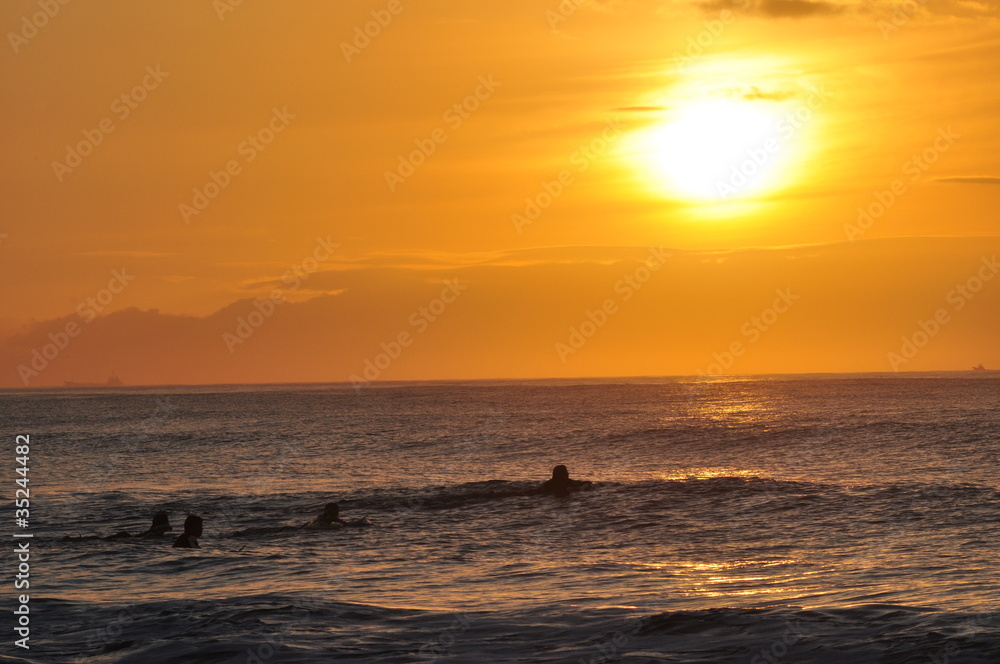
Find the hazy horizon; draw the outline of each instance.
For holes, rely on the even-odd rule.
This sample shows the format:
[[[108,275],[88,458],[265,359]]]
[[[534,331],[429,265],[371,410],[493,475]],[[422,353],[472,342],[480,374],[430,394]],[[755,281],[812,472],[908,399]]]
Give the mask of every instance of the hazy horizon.
[[[777,379],[837,379],[854,377],[895,376],[902,378],[917,377],[976,377],[999,372],[1000,370],[987,368],[983,371],[975,371],[970,368],[909,371],[871,371],[764,373],[740,373],[700,376],[696,374],[681,375],[563,376],[455,378],[445,379],[378,380],[366,382],[360,385],[345,381],[279,382],[241,383],[165,383],[106,385],[99,382],[79,382],[75,385],[47,385],[32,387],[0,387],[0,391],[15,392],[29,392],[35,390],[117,390],[153,388],[270,387],[339,387],[360,391],[370,388],[385,388],[428,385],[511,383],[547,383],[572,385],[589,383],[606,384],[616,381],[638,384],[658,383],[674,379],[697,379],[706,381],[749,378],[756,379],[772,378]]]

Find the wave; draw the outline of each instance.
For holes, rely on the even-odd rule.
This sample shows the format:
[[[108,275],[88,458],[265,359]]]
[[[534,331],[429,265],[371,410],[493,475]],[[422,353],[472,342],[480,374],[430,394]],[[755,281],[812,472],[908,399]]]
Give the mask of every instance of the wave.
[[[334,588],[313,594],[265,594],[201,601],[168,600],[130,604],[109,604],[39,599],[39,614],[63,627],[41,638],[30,657],[2,659],[11,662],[85,662],[114,660],[121,663],[165,664],[214,661],[309,662],[348,658],[356,662],[608,662],[716,664],[740,663],[817,662],[833,664],[897,664],[938,659],[953,664],[1000,661],[1000,636],[996,628],[997,615],[946,612],[930,607],[871,604],[840,608],[803,609],[792,606],[753,608],[716,608],[693,611],[656,611],[639,606],[580,609],[564,604],[542,604],[516,611],[456,612],[341,602],[329,598]]]
[[[444,509],[462,507],[483,502],[540,495],[542,485],[538,482],[497,480],[489,480],[446,486],[434,486],[385,490],[376,489],[361,492],[356,496],[343,498],[341,506],[354,507],[364,509]]]

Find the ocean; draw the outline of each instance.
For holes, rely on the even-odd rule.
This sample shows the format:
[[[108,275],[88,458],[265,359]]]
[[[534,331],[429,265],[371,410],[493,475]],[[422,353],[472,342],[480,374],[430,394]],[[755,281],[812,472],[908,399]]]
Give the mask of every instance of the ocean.
[[[967,373],[389,384],[368,386],[314,385],[69,389],[0,392],[0,413],[9,442],[10,494],[14,495],[14,435],[29,434],[31,503],[30,650],[15,647],[10,627],[0,662],[246,663],[351,661],[361,663],[430,662],[860,664],[1000,662],[997,571],[1000,566],[1000,375]],[[345,518],[369,517],[372,526],[315,532],[297,528],[335,500]],[[594,487],[566,496],[540,495],[538,488],[558,463]],[[102,539],[119,531],[143,532],[157,510],[168,510],[175,531],[167,538]],[[200,551],[170,547],[188,513],[205,519]],[[16,567],[10,544],[5,569]]]

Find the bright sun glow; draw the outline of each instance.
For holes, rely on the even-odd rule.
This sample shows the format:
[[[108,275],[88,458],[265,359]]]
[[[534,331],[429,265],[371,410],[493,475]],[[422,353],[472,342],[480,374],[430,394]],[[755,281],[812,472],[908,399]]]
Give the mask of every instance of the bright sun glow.
[[[772,74],[762,79],[758,72],[776,69],[769,63],[711,63],[654,100],[647,108],[653,108],[656,119],[632,135],[625,145],[629,160],[654,191],[667,197],[695,202],[728,203],[768,195],[791,184],[798,169],[791,167],[803,158],[801,147],[809,142],[810,117],[802,118],[805,96],[793,77]]]
[[[771,188],[777,183],[781,158],[778,131],[778,117],[760,108],[761,104],[742,101],[711,100],[693,103],[681,109],[662,125],[651,130],[645,139],[648,158],[652,168],[676,194],[696,199],[725,200],[739,198]]]

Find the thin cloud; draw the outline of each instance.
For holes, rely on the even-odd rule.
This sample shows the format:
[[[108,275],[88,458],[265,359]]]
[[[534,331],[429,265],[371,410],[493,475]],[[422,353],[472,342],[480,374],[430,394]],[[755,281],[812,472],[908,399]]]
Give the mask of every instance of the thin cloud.
[[[805,0],[761,0],[758,5],[758,11],[764,15],[779,18],[798,18],[836,14],[842,12],[845,8],[841,5],[821,1],[813,2]]]
[[[844,12],[848,7],[844,4],[822,0],[709,0],[711,1],[696,3],[702,10],[713,13],[722,10],[728,10],[739,13],[757,14],[775,18],[804,18],[818,16],[834,15]]]
[[[747,100],[780,101],[785,101],[794,97],[798,96],[798,92],[785,90],[783,91],[763,91],[755,86],[751,86],[750,91],[743,94],[743,98]]]
[[[105,250],[103,251],[98,251],[78,252],[71,255],[83,257],[117,257],[140,258],[172,257],[178,254],[171,253],[137,250]]]
[[[629,106],[625,107],[618,107],[614,109],[615,111],[626,112],[658,112],[667,110],[667,106]]]
[[[952,177],[944,177],[936,178],[935,182],[950,184],[969,184],[992,185],[1000,185],[1000,176],[954,176]]]

